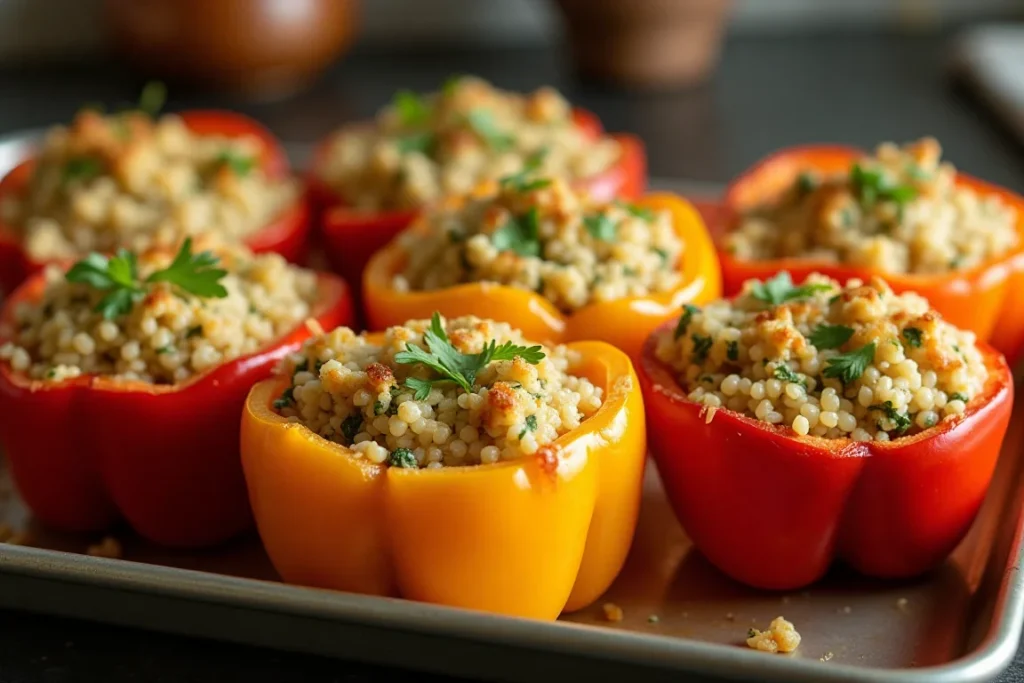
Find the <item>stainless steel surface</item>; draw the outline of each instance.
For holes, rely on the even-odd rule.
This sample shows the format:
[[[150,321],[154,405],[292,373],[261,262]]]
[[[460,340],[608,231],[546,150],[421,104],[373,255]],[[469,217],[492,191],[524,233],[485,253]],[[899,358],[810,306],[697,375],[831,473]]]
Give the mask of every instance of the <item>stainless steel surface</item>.
[[[26,513],[5,472],[0,470],[0,522],[7,523],[38,547],[0,546],[0,605],[36,611],[450,673],[502,680],[609,679],[614,676],[677,679],[682,672],[777,681],[954,682],[991,680],[1011,661],[1024,619],[1024,580],[1019,569],[1024,558],[1024,407],[1018,408],[988,499],[970,535],[942,568],[918,580],[885,583],[858,578],[839,569],[810,590],[787,595],[752,591],[726,580],[695,552],[669,511],[653,468],[647,477],[643,512],[633,550],[622,575],[603,600],[588,609],[550,624],[422,604],[281,585],[254,537],[202,554],[165,551],[118,532],[126,550],[123,561],[91,557],[82,554],[95,537],[56,535],[36,526]],[[749,650],[741,644],[748,627],[761,627],[780,613],[795,622],[805,639],[795,656],[773,656]],[[17,161],[26,149],[24,137],[0,140],[0,172]],[[622,606],[624,621],[612,625],[599,618],[604,599]],[[656,185],[702,196],[720,189],[661,180]],[[308,147],[290,148],[299,163]],[[471,663],[488,662],[483,671]]]

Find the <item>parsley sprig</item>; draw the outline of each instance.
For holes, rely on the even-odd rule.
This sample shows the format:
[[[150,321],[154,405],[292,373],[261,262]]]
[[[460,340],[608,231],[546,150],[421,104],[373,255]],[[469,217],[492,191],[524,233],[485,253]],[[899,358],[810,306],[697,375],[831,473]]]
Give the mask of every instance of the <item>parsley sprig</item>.
[[[236,175],[240,177],[247,176],[257,166],[257,161],[254,157],[242,155],[233,150],[225,149],[218,154],[215,161],[218,167],[226,167]]]
[[[587,231],[594,239],[607,242],[614,241],[618,233],[618,223],[603,212],[602,213],[584,217],[583,222],[584,226]]]
[[[406,350],[395,354],[395,362],[399,364],[415,364],[422,365],[434,371],[439,377],[432,379],[409,377],[403,382],[406,387],[413,390],[416,400],[425,400],[434,386],[438,384],[454,383],[468,393],[472,392],[477,374],[493,361],[512,360],[519,357],[531,364],[538,364],[545,356],[540,346],[526,347],[507,342],[499,346],[493,338],[478,354],[464,354],[452,345],[442,324],[439,313],[435,312],[432,317],[430,328],[423,334],[427,350],[411,342],[406,344]]]
[[[510,188],[519,193],[529,192],[549,186],[552,181],[548,178],[537,178],[531,179],[530,176],[536,173],[541,167],[548,152],[548,148],[542,148],[525,159],[522,169],[517,173],[500,178],[500,186]]]
[[[859,164],[854,164],[850,172],[850,182],[855,195],[863,206],[872,206],[879,201],[890,201],[902,205],[918,196],[916,188],[910,185],[896,185],[888,181],[881,171],[866,169]]]
[[[821,283],[816,284],[810,283],[804,284],[799,287],[795,286],[788,271],[782,271],[770,279],[763,282],[755,283],[751,292],[753,298],[771,305],[780,305],[790,301],[812,297],[816,292],[828,291],[832,289],[832,285]]]
[[[395,93],[392,103],[403,126],[408,127],[420,126],[428,122],[431,114],[431,108],[421,96],[409,90],[401,90]]]
[[[797,384],[806,388],[806,381],[796,373],[785,363],[780,363],[774,368],[773,377],[778,380]]]
[[[868,407],[869,410],[880,411],[889,419],[893,426],[893,430],[901,434],[905,432],[910,428],[912,423],[908,414],[898,412],[891,401],[886,401],[881,404],[873,404]]]
[[[845,385],[857,380],[863,373],[868,365],[872,363],[876,349],[876,342],[871,342],[855,350],[836,356],[827,360],[823,375],[830,378],[838,378]]]
[[[497,229],[492,235],[492,244],[499,251],[513,251],[521,256],[540,256],[542,250],[539,235],[539,209],[534,205],[522,216],[511,216],[506,223]]]
[[[228,293],[220,281],[228,272],[216,267],[220,260],[208,250],[193,255],[191,238],[187,237],[169,267],[154,272],[144,280],[139,280],[137,258],[133,252],[121,248],[114,256],[109,257],[96,253],[91,253],[68,270],[66,278],[69,282],[85,284],[107,293],[94,309],[109,320],[130,312],[134,304],[144,296],[148,284],[167,282],[186,293],[206,298],[224,298]]]
[[[469,111],[466,116],[466,121],[470,128],[487,144],[495,150],[502,151],[509,149],[515,142],[515,137],[499,129],[490,110],[480,108],[476,108]]]
[[[840,325],[821,324],[813,330],[809,338],[812,345],[821,350],[841,348],[854,334],[854,329],[848,326]]]

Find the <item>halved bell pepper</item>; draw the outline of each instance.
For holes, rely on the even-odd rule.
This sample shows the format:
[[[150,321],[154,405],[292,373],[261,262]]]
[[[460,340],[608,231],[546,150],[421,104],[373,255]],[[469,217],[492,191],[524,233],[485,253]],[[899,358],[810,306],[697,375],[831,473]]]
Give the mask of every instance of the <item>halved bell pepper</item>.
[[[571,344],[582,360],[571,370],[590,379],[605,392],[604,403],[592,417],[531,457],[488,465],[426,469],[391,468],[350,457],[350,451],[277,414],[271,406],[287,387],[287,379],[272,379],[257,384],[248,397],[242,419],[242,462],[259,533],[275,568],[286,582],[361,593],[390,596],[546,620],[590,604],[606,590],[620,570],[630,547],[639,508],[646,448],[643,404],[634,370],[625,354],[599,341]]]
[[[644,391],[652,454],[673,509],[697,548],[718,568],[736,580],[758,588],[795,590],[820,578],[837,558],[865,575],[887,578],[915,576],[942,562],[966,534],[985,496],[1009,421],[1014,392],[1011,374],[1003,356],[986,344],[979,343],[990,376],[984,392],[970,401],[964,418],[945,422],[918,434],[881,443],[799,436],[787,427],[770,425],[725,409],[710,410],[688,399],[670,369],[654,356],[656,341],[653,335],[646,345],[638,371]]]
[[[974,331],[980,339],[989,341],[1009,358],[1012,365],[1024,350],[1024,310],[1012,302],[1012,293],[1024,290],[1024,198],[1010,191],[958,172],[956,184],[975,189],[980,195],[995,195],[1017,210],[1017,228],[1022,243],[1012,251],[975,267],[936,275],[888,273],[865,268],[806,259],[779,259],[760,261],[738,260],[723,249],[720,253],[725,294],[730,296],[739,292],[744,281],[751,279],[766,280],[782,270],[788,270],[797,282],[813,272],[823,273],[842,282],[855,277],[864,279],[875,274],[882,276],[897,293],[915,291],[928,299],[933,307],[948,321],[958,327]],[[725,229],[731,228],[743,213],[757,206],[769,203],[793,183],[802,171],[812,170],[827,174],[845,174],[865,153],[854,148],[824,145],[792,147],[769,156],[738,177],[728,188],[725,198]]]
[[[315,203],[323,209],[322,225],[325,251],[332,268],[352,283],[361,282],[362,273],[373,254],[382,248],[402,230],[412,223],[418,211],[390,211],[371,213],[346,207],[343,199],[325,184],[317,170],[329,152],[329,138],[319,145],[307,180]],[[639,197],[646,189],[647,180],[645,151],[642,141],[634,135],[616,134],[611,136],[621,145],[622,155],[616,164],[602,173],[581,181],[580,186],[585,187],[597,198],[610,200],[616,197],[628,199]],[[577,108],[572,112],[576,125],[590,137],[596,138],[604,133],[599,119],[591,113]]]
[[[635,202],[638,206],[671,213],[675,230],[684,244],[680,270],[683,274],[682,284],[675,291],[590,304],[566,316],[540,294],[528,290],[492,283],[468,283],[440,290],[399,292],[392,287],[393,277],[404,268],[406,257],[396,241],[377,253],[371,260],[364,274],[363,303],[371,329],[382,329],[411,319],[427,317],[435,310],[450,318],[464,315],[497,316],[523,331],[526,338],[554,343],[587,339],[607,341],[636,359],[647,334],[664,321],[678,315],[681,306],[688,303],[702,304],[720,297],[720,273],[713,243],[696,209],[685,200],[672,194],[658,193],[645,196]],[[408,230],[422,229],[418,224]]]
[[[231,137],[253,136],[262,143],[261,165],[270,178],[286,178],[291,172],[287,157],[281,145],[268,130],[255,121],[243,115],[227,111],[197,110],[177,113],[189,129],[200,135]],[[255,253],[276,252],[294,263],[304,259],[311,218],[308,198],[303,194],[293,205],[286,208],[276,219],[247,238],[245,244]],[[35,260],[24,251],[19,231],[13,227],[0,222],[0,290],[11,292],[30,275],[42,269],[47,263]],[[0,180],[0,199],[25,192],[35,168],[35,159],[28,159],[19,164]]]
[[[168,546],[206,546],[226,540],[249,528],[252,522],[239,457],[238,418],[251,385],[269,376],[278,360],[297,349],[310,333],[302,323],[289,334],[256,353],[230,361],[178,385],[158,385],[94,376],[82,376],[64,381],[34,381],[0,362],[0,440],[18,490],[33,514],[46,525],[62,531],[97,531],[122,518],[146,539]],[[354,313],[351,298],[344,281],[332,275],[319,275],[319,301],[311,314],[325,329],[350,322]],[[5,304],[0,324],[0,344],[8,335],[16,306],[39,299],[46,284],[41,274],[28,279]]]

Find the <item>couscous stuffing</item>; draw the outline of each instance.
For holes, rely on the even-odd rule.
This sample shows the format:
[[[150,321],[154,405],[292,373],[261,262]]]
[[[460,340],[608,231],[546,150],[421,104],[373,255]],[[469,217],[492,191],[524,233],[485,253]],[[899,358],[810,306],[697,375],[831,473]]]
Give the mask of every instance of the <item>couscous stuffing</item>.
[[[28,254],[38,260],[79,258],[93,251],[109,253],[121,247],[141,251],[155,246],[174,247],[185,237],[212,231],[226,239],[239,240],[268,225],[299,198],[300,188],[294,180],[269,177],[260,165],[261,142],[254,138],[231,138],[193,133],[178,116],[166,115],[157,119],[138,111],[105,116],[89,109],[79,113],[69,127],[59,126],[49,132],[39,151],[26,192],[7,195],[0,204],[0,219],[19,233]]]
[[[468,282],[493,282],[538,292],[565,313],[592,303],[670,291],[679,286],[682,277],[678,267],[685,248],[675,229],[671,213],[622,202],[596,203],[560,179],[532,176],[529,171],[505,179],[493,189],[426,213],[419,226],[398,238],[407,256],[404,270],[395,276],[393,286],[400,291],[441,289]]]
[[[47,268],[45,288],[39,300],[22,302],[14,308],[13,327],[2,334],[8,341],[0,346],[0,359],[34,379],[59,381],[83,375],[103,375],[158,384],[175,384],[232,359],[255,352],[294,328],[308,316],[318,291],[316,273],[293,266],[276,254],[254,255],[241,247],[218,246],[215,251],[193,251],[190,237],[177,252],[157,248],[139,255],[122,249],[110,258],[93,253],[65,272],[54,266]]]
[[[610,137],[591,138],[575,124],[571,107],[563,97],[551,88],[542,88],[527,96],[498,90],[479,78],[465,77],[449,80],[440,92],[422,97],[404,90],[396,95],[393,102],[379,113],[373,126],[353,125],[342,129],[331,139],[318,175],[351,206],[362,210],[415,209],[444,195],[466,193],[483,181],[519,172],[530,158],[542,158],[541,165],[544,172],[573,180],[595,175],[615,164],[621,155],[620,145]]]
[[[799,175],[794,184],[774,203],[751,210],[726,238],[726,248],[739,260],[760,260],[801,258],[873,268],[888,273],[939,273],[969,268],[1010,251],[1019,244],[1017,211],[994,195],[983,195],[974,189],[956,185],[956,169],[948,162],[940,162],[941,148],[936,140],[928,138],[900,147],[888,142],[879,146],[874,156],[859,160],[846,175],[822,176],[809,172]]]
[[[762,631],[753,628],[749,629],[746,644],[752,649],[770,653],[789,653],[795,651],[801,643],[801,637],[792,623],[780,616],[772,620],[768,630]]]
[[[944,420],[960,420],[970,400],[983,392],[989,374],[973,333],[957,329],[941,319],[922,297],[911,293],[896,295],[881,279],[851,280],[844,286],[817,273],[797,287],[785,271],[767,282],[748,281],[735,301],[718,301],[701,309],[688,305],[675,328],[658,333],[655,356],[672,368],[689,399],[714,410],[726,409],[772,424],[790,427],[797,435],[886,441],[925,430]]]
[[[379,464],[410,468],[486,464],[533,455],[564,434],[576,428],[602,405],[602,390],[587,379],[570,374],[574,355],[566,348],[531,345],[507,324],[467,317],[445,321],[437,314],[430,320],[413,321],[388,329],[378,344],[344,326],[308,340],[300,352],[285,358],[278,371],[292,380],[274,406],[284,416],[301,423],[324,438],[350,448],[354,456]]]

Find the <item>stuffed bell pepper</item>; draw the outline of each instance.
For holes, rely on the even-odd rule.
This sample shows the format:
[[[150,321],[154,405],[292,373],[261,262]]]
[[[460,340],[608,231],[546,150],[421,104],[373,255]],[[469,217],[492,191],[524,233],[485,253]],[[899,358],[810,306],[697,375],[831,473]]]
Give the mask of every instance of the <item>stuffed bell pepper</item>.
[[[467,317],[446,320],[435,313],[431,320],[410,321],[381,333],[360,335],[341,327],[308,340],[300,351],[287,356],[275,377],[254,386],[242,416],[242,460],[258,530],[272,562],[285,581],[324,588],[391,596],[532,618],[553,619],[562,611],[582,608],[602,594],[619,572],[630,546],[639,507],[645,456],[644,408],[636,376],[627,355],[602,342],[579,342],[555,348],[531,343],[508,324]]]
[[[105,116],[94,110],[82,110],[68,127],[58,126],[49,132],[35,156],[16,167],[0,183],[0,287],[9,291],[48,262],[78,259],[92,252],[111,253],[121,247],[139,251],[155,246],[174,248],[184,237],[211,231],[227,240],[242,241],[256,252],[275,251],[294,261],[303,256],[310,215],[301,184],[289,176],[289,166],[280,145],[262,126],[243,116],[229,112],[193,111],[156,117],[154,105]]]
[[[867,575],[907,578],[939,564],[965,535],[986,493],[1008,424],[1013,396],[1012,377],[1001,353],[944,320],[920,295],[895,293],[880,278],[841,284],[816,273],[797,286],[785,271],[768,281],[749,281],[735,299],[687,309],[679,319],[657,330],[646,343],[640,374],[645,393],[652,450],[671,503],[697,548],[717,567],[739,581],[761,588],[791,589],[809,584],[822,576],[836,558]]]
[[[374,121],[349,125],[332,134],[320,147],[309,182],[321,206],[328,207],[323,222],[327,253],[333,265],[351,282],[357,282],[369,258],[412,221],[418,210],[444,196],[467,193],[483,181],[519,172],[528,162],[540,166],[544,172],[566,178],[602,198],[637,198],[646,187],[646,164],[642,142],[630,135],[604,135],[600,122],[591,114],[574,108],[552,88],[542,88],[528,95],[503,91],[478,78],[452,78],[438,93],[421,96],[402,90]]]
[[[123,249],[109,257],[93,253],[64,271],[53,264],[28,280],[6,301],[0,321],[0,440],[18,491],[35,516],[49,526],[64,531],[100,531],[123,517],[141,536],[168,546],[199,546],[223,541],[252,525],[239,457],[238,415],[253,383],[270,375],[275,364],[310,336],[304,321],[311,319],[328,326],[347,323],[353,314],[350,296],[340,278],[296,268],[276,254],[254,255],[244,248],[218,246],[212,251],[194,249],[188,237],[177,251],[155,248],[138,255]]]
[[[913,291],[923,295],[949,323],[971,330],[1015,361],[1024,346],[1024,312],[1012,309],[1012,293],[1024,289],[1024,198],[957,172],[951,164],[942,161],[939,142],[929,138],[901,147],[889,143],[879,146],[873,155],[842,147],[812,146],[786,149],[761,162],[734,182],[727,194],[728,231],[723,240],[722,267],[726,295],[736,294],[748,278],[765,279],[785,269],[798,281],[815,270],[839,279],[882,275],[896,292]]]
[[[695,208],[680,198],[666,194],[649,195],[636,201],[597,201],[562,181],[528,170],[477,189],[473,196],[453,198],[423,214],[414,226],[373,257],[364,277],[364,305],[371,328],[379,329],[438,310],[449,316],[472,314],[499,318],[511,322],[530,338],[554,343],[586,339],[606,340],[636,358],[647,334],[665,320],[675,316],[683,304],[709,302],[720,295],[720,279],[714,247]]]

